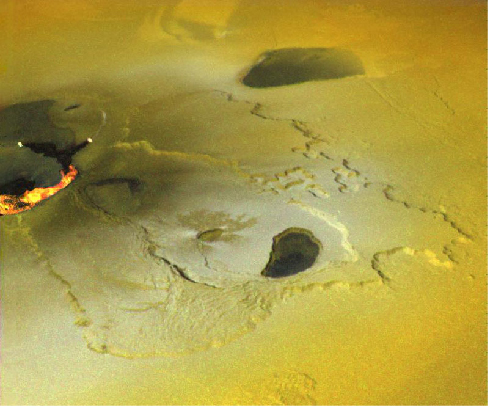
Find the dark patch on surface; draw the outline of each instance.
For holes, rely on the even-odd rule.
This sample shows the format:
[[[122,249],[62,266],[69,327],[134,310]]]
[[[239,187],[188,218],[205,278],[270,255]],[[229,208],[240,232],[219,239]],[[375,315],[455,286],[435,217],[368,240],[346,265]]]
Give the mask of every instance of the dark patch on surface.
[[[63,170],[62,165],[54,159],[34,152],[28,148],[21,148],[17,147],[8,147],[0,149],[0,194],[7,194],[6,191],[11,191],[11,194],[20,196],[27,190],[31,190],[35,188],[48,187],[55,185],[61,180],[61,176],[60,171]],[[22,185],[26,187],[22,191]]]
[[[69,111],[80,107],[82,105],[78,103],[77,104],[73,104],[65,108],[64,111]]]
[[[216,229],[207,230],[202,232],[197,235],[197,239],[201,241],[207,242],[211,242],[219,240],[222,235],[223,235],[224,231],[223,229],[219,228],[214,228]]]
[[[32,180],[21,177],[0,186],[0,195],[10,195],[21,196],[24,192],[28,190],[32,190],[36,187],[36,183]]]
[[[321,247],[321,243],[309,230],[293,227],[285,230],[274,237],[269,261],[262,273],[263,276],[275,278],[290,276],[309,269],[315,262],[319,254]]]
[[[363,65],[360,59],[352,52],[346,49],[336,48],[285,48],[264,53],[258,63],[252,67],[242,81],[245,86],[256,88],[264,88],[291,85],[311,81],[335,79],[364,74],[365,73]]]
[[[75,145],[65,149],[58,149],[55,144],[50,142],[42,143],[30,143],[28,142],[24,144],[23,143],[24,147],[28,148],[34,152],[41,154],[47,157],[55,158],[62,166],[62,167],[65,172],[69,170],[69,166],[72,161],[72,157],[79,151],[91,143],[87,139],[85,141],[77,145]]]
[[[131,193],[135,193],[140,191],[143,187],[143,183],[139,179],[135,178],[109,178],[105,179],[89,184],[92,186],[101,186],[119,184],[127,184]]]

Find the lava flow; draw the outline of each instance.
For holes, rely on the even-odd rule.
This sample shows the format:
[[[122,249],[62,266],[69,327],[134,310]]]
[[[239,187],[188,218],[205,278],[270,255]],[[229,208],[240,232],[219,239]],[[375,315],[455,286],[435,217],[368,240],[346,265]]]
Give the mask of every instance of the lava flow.
[[[73,165],[69,165],[69,170],[66,174],[61,170],[62,180],[56,185],[51,187],[41,188],[37,188],[25,191],[22,195],[0,195],[0,215],[13,215],[24,211],[29,210],[43,200],[55,194],[69,185],[75,178],[78,172]]]

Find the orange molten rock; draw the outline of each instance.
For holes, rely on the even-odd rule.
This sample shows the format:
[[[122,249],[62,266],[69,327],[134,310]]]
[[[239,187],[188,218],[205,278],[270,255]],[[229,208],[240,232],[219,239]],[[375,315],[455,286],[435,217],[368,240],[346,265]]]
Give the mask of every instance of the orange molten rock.
[[[62,179],[57,185],[51,187],[41,188],[37,188],[25,191],[23,195],[19,196],[15,195],[0,195],[0,215],[10,215],[19,213],[30,209],[43,200],[55,194],[69,185],[75,178],[78,172],[71,164],[68,173],[61,171]]]

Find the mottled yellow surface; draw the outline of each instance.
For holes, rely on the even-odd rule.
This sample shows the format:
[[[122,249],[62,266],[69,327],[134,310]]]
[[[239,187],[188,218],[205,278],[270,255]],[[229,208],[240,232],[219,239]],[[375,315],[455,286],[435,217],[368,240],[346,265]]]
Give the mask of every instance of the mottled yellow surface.
[[[74,160],[82,176],[65,191],[30,212],[0,219],[1,299],[1,404],[487,404],[486,369],[486,5],[480,1],[372,1],[144,0],[3,0],[0,5],[0,106],[45,99],[76,101],[107,113],[106,126]],[[85,206],[75,187],[103,179],[102,172],[115,177],[136,176],[153,186],[162,182],[175,193],[160,205],[165,217],[185,208],[191,214],[179,220],[173,255],[191,268],[194,260],[184,246],[188,229],[201,237],[195,248],[207,254],[216,240],[233,243],[236,250],[215,253],[215,264],[235,263],[239,269],[263,247],[263,266],[268,261],[272,240],[251,233],[262,207],[265,228],[276,224],[270,213],[275,201],[282,203],[288,221],[315,218],[325,223],[313,236],[321,231],[337,239],[337,255],[344,253],[351,265],[331,269],[332,280],[318,271],[295,282],[267,286],[251,278],[244,290],[212,273],[198,276],[230,291],[215,298],[205,287],[180,289],[190,298],[177,302],[162,333],[148,312],[122,311],[145,297],[146,276],[156,287],[158,274],[144,268],[145,259],[130,255],[140,246],[124,233],[124,226]],[[314,82],[263,91],[244,87],[238,82],[263,51],[293,47],[344,47],[354,52],[363,62],[366,74],[356,78]],[[148,241],[159,241],[176,223],[151,223],[151,204],[160,192],[155,186],[138,200],[130,197],[126,184],[115,184],[102,190],[87,188],[88,199],[115,217],[130,218],[147,228]],[[229,216],[218,211],[207,214],[213,200],[231,209],[249,208],[249,217]],[[88,127],[78,126],[88,137],[99,128],[98,116],[87,115]],[[319,200],[317,208],[303,195],[310,191]],[[162,305],[148,295],[149,307]],[[145,247],[154,256],[158,246]],[[239,298],[243,312],[232,305]],[[282,229],[303,225],[284,223]]]

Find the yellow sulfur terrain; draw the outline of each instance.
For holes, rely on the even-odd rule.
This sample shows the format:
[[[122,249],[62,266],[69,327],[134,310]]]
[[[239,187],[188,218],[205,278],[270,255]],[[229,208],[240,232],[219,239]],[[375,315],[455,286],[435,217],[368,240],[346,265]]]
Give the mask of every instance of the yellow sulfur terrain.
[[[479,1],[209,0],[2,0],[0,8],[0,189],[5,196],[17,188],[56,185],[61,168],[72,165],[78,173],[70,185],[31,209],[0,217],[1,327],[1,403],[14,405],[301,404],[487,404],[486,122],[486,3]]]

